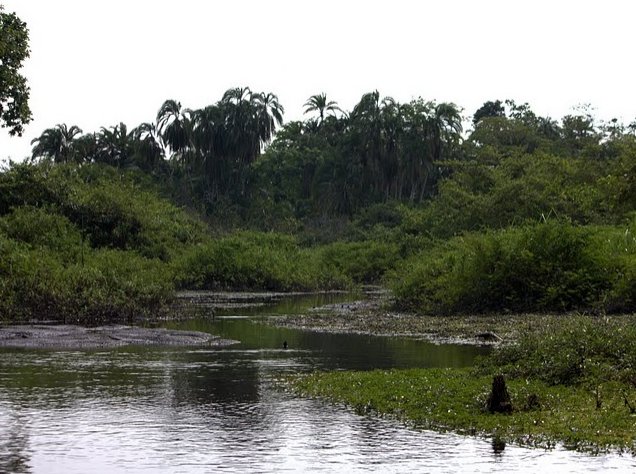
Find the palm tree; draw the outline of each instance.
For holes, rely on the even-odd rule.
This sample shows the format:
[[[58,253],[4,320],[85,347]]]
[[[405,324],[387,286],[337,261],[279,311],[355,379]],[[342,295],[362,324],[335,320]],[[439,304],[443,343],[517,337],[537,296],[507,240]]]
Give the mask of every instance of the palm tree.
[[[154,123],[150,123],[144,122],[130,132],[133,140],[133,160],[143,169],[150,171],[154,171],[163,158],[163,149],[160,142],[161,139]]]
[[[341,108],[337,104],[337,102],[333,101],[327,101],[326,93],[319,93],[321,94],[312,95],[307,101],[304,105],[306,108],[304,112],[306,114],[310,112],[318,112],[319,116],[319,125],[323,122],[325,117],[325,113],[331,112],[335,117],[335,112],[342,112]]]
[[[128,133],[126,125],[123,122],[115,126],[108,128],[102,127],[97,137],[97,153],[96,160],[111,165],[120,167],[126,165],[129,159],[132,155],[132,147],[134,138],[133,133]]]
[[[247,87],[230,89],[225,92],[219,105],[223,110],[225,118],[225,142],[227,146],[226,151],[231,152],[238,161],[244,163],[251,163],[259,156],[263,148],[273,137],[276,127],[282,125],[284,108],[278,101],[277,95],[270,93],[254,93]]]
[[[280,104],[276,95],[271,93],[258,93],[253,95],[252,100],[255,107],[258,135],[261,147],[270,142],[274,135],[277,126],[281,126],[283,122],[284,107]]]
[[[182,110],[180,102],[173,100],[166,100],[162,105],[157,114],[156,121],[159,134],[165,146],[169,147],[172,152],[180,158],[191,146],[191,121],[190,116],[191,112],[188,109]]]
[[[440,103],[435,106],[434,112],[430,118],[430,130],[432,137],[433,157],[433,161],[440,160],[445,149],[449,149],[456,145],[460,140],[462,129],[462,119],[460,111],[456,105],[452,103]]]
[[[246,170],[250,163],[254,162],[261,153],[263,149],[271,140],[277,127],[282,124],[284,109],[278,101],[277,96],[271,93],[257,93],[252,91],[247,87],[232,88],[225,92],[221,100],[217,105],[223,118],[217,129],[217,143],[221,146],[217,146],[215,161],[222,159],[227,167],[226,175],[233,177],[228,179],[228,189],[235,188],[242,194],[245,190],[247,175]]]
[[[223,128],[224,119],[222,109],[215,105],[211,105],[201,109],[195,110],[191,113],[192,135],[192,142],[194,146],[192,164],[194,171],[203,181],[211,197],[215,198],[221,191],[222,184],[228,181],[226,170],[227,166],[225,158],[225,148]]]
[[[390,97],[386,97],[381,100],[378,90],[363,95],[360,101],[353,109],[350,120],[350,134],[352,138],[355,153],[359,158],[365,174],[364,179],[375,193],[387,195],[387,188],[391,186],[386,180],[395,175],[395,160],[398,156],[397,151],[398,134],[400,115],[400,105]]]
[[[69,127],[65,124],[59,124],[54,127],[44,130],[40,137],[35,138],[30,142],[34,146],[32,152],[32,159],[39,157],[47,159],[51,159],[56,163],[67,162],[72,158],[73,144],[76,136],[83,132],[76,124]]]

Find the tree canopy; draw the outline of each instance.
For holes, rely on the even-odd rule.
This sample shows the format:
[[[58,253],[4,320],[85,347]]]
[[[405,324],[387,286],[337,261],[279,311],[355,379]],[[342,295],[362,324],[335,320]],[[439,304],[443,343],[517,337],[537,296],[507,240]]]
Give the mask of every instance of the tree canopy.
[[[29,37],[26,23],[22,21],[13,13],[6,13],[0,4],[0,126],[8,129],[10,135],[21,135],[24,130],[24,125],[30,122],[32,114],[28,104],[29,94],[29,88],[25,77],[19,73],[24,60],[29,57]]]

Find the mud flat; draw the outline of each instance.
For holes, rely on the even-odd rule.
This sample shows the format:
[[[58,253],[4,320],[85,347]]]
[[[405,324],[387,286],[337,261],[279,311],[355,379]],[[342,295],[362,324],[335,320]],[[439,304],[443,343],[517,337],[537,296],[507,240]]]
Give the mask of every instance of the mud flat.
[[[0,347],[12,348],[47,349],[107,349],[132,345],[151,346],[203,346],[222,347],[236,343],[239,341],[227,340],[204,332],[173,330],[158,328],[147,328],[118,325],[89,328],[69,325],[15,325],[11,326],[0,326]]]

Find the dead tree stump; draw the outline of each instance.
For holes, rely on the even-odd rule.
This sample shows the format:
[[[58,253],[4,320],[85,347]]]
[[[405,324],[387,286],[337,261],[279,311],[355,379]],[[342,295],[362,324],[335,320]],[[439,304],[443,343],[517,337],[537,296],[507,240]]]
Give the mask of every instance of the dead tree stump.
[[[493,379],[491,392],[487,400],[487,410],[491,413],[511,413],[513,409],[510,398],[503,375],[496,375]]]

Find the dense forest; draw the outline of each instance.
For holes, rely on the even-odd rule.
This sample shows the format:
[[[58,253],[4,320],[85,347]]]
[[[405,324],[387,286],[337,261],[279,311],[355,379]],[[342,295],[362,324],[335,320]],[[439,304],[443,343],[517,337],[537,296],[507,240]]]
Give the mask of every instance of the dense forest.
[[[237,88],[228,90],[217,103],[193,111],[173,99],[162,103],[154,120],[130,129],[123,123],[86,134],[75,125],[58,124],[34,139],[31,159],[24,163],[10,163],[0,174],[0,296],[0,314],[11,321],[38,318],[98,322],[153,314],[168,307],[175,288],[226,289],[324,290],[373,283],[392,287],[398,308],[427,313],[522,311],[632,311],[636,303],[636,243],[632,234],[635,207],[636,125],[598,121],[585,106],[558,121],[536,115],[527,103],[488,101],[467,120],[457,105],[417,99],[402,104],[375,91],[363,95],[352,111],[344,111],[324,94],[313,95],[305,104],[306,120],[283,123],[284,109],[274,94]]]

